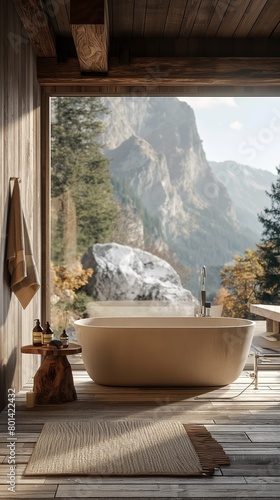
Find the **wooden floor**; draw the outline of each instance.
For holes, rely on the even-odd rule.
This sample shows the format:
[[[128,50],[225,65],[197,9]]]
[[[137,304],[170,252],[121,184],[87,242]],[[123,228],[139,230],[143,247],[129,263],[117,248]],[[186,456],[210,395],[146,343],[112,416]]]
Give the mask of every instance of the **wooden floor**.
[[[253,385],[247,388],[252,381],[248,372],[244,372],[236,382],[226,387],[217,389],[153,388],[113,388],[98,386],[91,381],[84,370],[74,370],[74,377],[78,395],[78,401],[61,405],[36,407],[30,410],[25,407],[25,392],[31,388],[31,382],[17,395],[16,412],[16,493],[9,492],[7,482],[10,469],[7,444],[7,409],[0,416],[0,498],[66,498],[151,498],[280,498],[280,371],[276,370],[270,371],[260,371],[259,389],[255,390]],[[191,478],[117,478],[95,477],[41,477],[37,479],[25,479],[22,474],[31,454],[44,422],[51,422],[88,419],[158,419],[175,420],[185,423],[204,424],[211,433],[224,448],[230,457],[231,466],[217,469],[213,477]]]

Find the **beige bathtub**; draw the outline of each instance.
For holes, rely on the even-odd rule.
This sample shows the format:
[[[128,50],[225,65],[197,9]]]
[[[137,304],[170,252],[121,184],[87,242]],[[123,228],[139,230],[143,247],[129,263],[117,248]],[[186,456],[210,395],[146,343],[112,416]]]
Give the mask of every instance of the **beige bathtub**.
[[[232,318],[168,317],[104,317],[82,319],[75,322],[75,327],[78,341],[82,346],[82,355],[86,370],[92,379],[99,384],[114,386],[217,386],[229,384],[238,377],[245,365],[251,344],[255,324],[254,321]]]

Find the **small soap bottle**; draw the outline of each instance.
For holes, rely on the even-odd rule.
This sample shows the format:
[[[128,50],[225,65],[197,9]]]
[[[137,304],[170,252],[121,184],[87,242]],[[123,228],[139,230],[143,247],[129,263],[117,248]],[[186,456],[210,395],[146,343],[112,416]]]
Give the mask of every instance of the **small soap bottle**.
[[[36,324],[34,328],[33,329],[33,346],[41,346],[42,344],[42,335],[43,329],[40,323],[40,319],[36,319]]]
[[[205,316],[210,317],[211,315],[211,302],[205,302]]]
[[[63,348],[65,348],[69,346],[69,338],[67,334],[65,329],[64,328],[63,332],[60,337],[60,341],[62,342],[63,346]]]
[[[47,320],[46,324],[45,328],[44,328],[42,333],[43,343],[45,345],[52,341],[53,337],[53,331],[50,326],[50,324]]]

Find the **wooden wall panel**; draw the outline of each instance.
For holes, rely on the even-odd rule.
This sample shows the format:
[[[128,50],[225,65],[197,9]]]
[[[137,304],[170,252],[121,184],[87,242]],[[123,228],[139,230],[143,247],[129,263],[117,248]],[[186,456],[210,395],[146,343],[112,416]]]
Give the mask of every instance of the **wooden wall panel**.
[[[18,176],[22,179],[21,186],[22,204],[37,265],[40,274],[41,243],[40,230],[40,207],[41,203],[40,188],[40,89],[37,82],[36,73],[36,61],[31,47],[26,37],[17,14],[10,0],[0,2],[0,137],[0,220],[1,230],[0,255],[0,409],[5,405],[8,387],[12,387],[18,390],[34,373],[38,363],[38,357],[28,356],[23,357],[20,352],[20,346],[32,342],[33,319],[41,315],[40,291],[24,311],[15,295],[10,293],[5,254],[9,200],[13,185],[10,181],[10,176]]]

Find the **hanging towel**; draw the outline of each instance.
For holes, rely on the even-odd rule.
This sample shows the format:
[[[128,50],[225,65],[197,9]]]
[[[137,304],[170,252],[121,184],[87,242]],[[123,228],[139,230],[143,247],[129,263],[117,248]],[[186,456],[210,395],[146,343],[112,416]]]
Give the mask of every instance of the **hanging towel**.
[[[21,205],[19,182],[17,178],[14,181],[14,187],[12,195],[8,223],[7,253],[6,257],[8,261],[8,269],[11,276],[11,282],[10,287],[17,297],[24,310],[40,287],[40,283],[36,266],[31,248],[30,241],[24,216]]]

